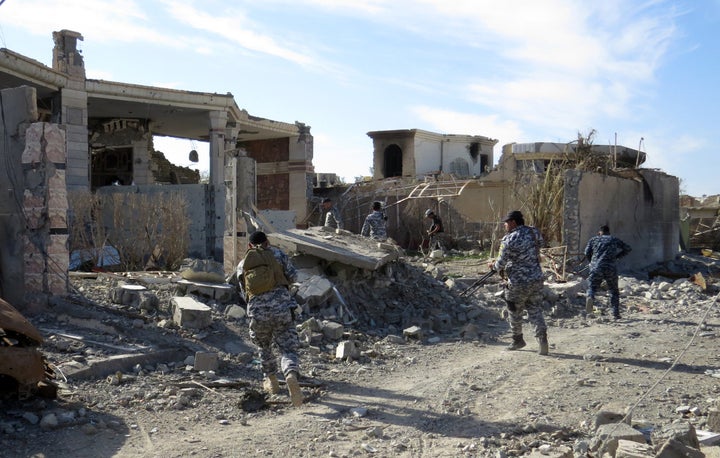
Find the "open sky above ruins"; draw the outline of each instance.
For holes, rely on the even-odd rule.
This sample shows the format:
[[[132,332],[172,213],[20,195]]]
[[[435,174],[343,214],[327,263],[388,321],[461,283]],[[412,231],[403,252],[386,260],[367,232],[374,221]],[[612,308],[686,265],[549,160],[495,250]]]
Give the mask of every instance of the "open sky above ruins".
[[[372,144],[368,131],[417,128],[442,133],[486,136],[500,140],[495,148],[496,162],[504,143],[546,141],[567,143],[596,129],[595,144],[618,144],[648,152],[647,166],[682,178],[681,189],[695,196],[719,194],[716,124],[720,118],[720,90],[717,83],[720,66],[720,0],[541,0],[75,0],[4,0],[0,5],[0,45],[51,66],[54,30],[69,29],[79,32],[88,78],[205,92],[232,93],[240,107],[257,116],[290,123],[299,121],[311,126],[315,140],[314,163],[317,172],[336,173],[349,181],[371,172]],[[188,165],[188,150],[204,148],[184,140],[155,145],[181,165]]]

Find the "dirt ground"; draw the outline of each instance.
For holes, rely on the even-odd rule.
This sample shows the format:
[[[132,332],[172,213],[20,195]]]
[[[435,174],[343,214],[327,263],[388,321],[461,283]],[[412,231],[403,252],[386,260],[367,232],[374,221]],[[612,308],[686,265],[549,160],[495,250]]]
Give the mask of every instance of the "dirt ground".
[[[504,349],[510,340],[500,306],[490,305],[477,321],[479,337],[468,340],[459,338],[459,328],[446,334],[426,335],[423,341],[376,335],[371,332],[348,329],[346,334],[358,343],[363,355],[354,361],[336,360],[330,348],[302,348],[304,406],[293,409],[285,393],[265,399],[256,394],[261,389],[260,374],[243,321],[222,321],[201,335],[134,324],[131,317],[103,312],[113,318],[99,320],[108,326],[125,327],[127,345],[148,345],[159,342],[182,345],[189,350],[220,348],[220,369],[213,375],[189,370],[185,362],[144,364],[119,376],[62,381],[58,400],[3,401],[0,417],[0,455],[10,457],[230,457],[253,456],[331,457],[486,457],[525,456],[546,444],[565,445],[575,449],[574,456],[583,456],[594,434],[593,422],[600,407],[610,403],[631,409],[632,425],[646,433],[682,418],[704,431],[709,409],[717,407],[720,396],[720,314],[715,293],[696,293],[648,301],[639,294],[623,298],[624,318],[618,322],[601,315],[586,318],[579,314],[558,318],[548,316],[550,356],[539,356],[529,325],[524,328],[528,346],[514,353]],[[77,340],[48,339],[42,350],[58,367],[68,361],[84,362],[102,352],[90,343],[101,336]],[[69,322],[58,323],[55,316],[48,315],[32,320],[41,329],[70,328]],[[75,285],[85,290],[104,287],[85,280]],[[707,456],[719,456],[717,446],[703,448]],[[53,411],[58,423],[42,424]]]

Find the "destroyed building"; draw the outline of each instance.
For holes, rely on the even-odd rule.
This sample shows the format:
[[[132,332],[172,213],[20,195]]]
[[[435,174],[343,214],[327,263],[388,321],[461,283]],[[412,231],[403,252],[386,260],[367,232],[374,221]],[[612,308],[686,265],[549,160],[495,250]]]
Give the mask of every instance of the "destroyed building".
[[[6,147],[1,151],[4,165],[0,182],[9,195],[0,205],[2,236],[2,294],[12,303],[42,301],[42,295],[66,292],[67,281],[63,271],[69,263],[67,244],[69,231],[68,192],[89,191],[119,195],[177,193],[185,200],[190,237],[187,250],[191,256],[213,258],[233,267],[245,243],[246,227],[242,212],[256,212],[279,229],[292,227],[306,216],[313,175],[313,140],[309,126],[302,123],[287,123],[255,117],[237,106],[232,94],[202,93],[86,78],[85,63],[78,46],[83,36],[70,30],[55,31],[52,67],[6,49],[0,49],[0,88],[2,92],[3,133]],[[191,180],[159,159],[152,145],[155,135],[209,142],[209,183],[186,183]],[[172,185],[156,186],[169,178]]]
[[[455,173],[447,168],[447,149],[425,147],[425,151],[433,151],[434,161],[418,156],[418,138],[442,139],[448,137],[414,130],[370,132],[375,152],[375,182],[354,184],[343,195],[341,204],[348,229],[358,231],[374,200],[385,203],[389,235],[404,247],[415,248],[424,244],[424,212],[427,207],[443,218],[449,237],[466,245],[487,241],[491,246],[499,240],[502,216],[510,209],[521,209],[528,217],[528,223],[539,226],[552,246],[560,248],[564,256],[581,255],[585,244],[603,224],[609,225],[613,233],[633,246],[633,251],[624,264],[629,270],[672,259],[678,253],[680,228],[678,179],[661,171],[639,167],[645,162],[645,153],[618,145],[594,145],[579,141],[566,144],[541,142],[505,145],[497,165],[485,173],[476,168],[470,173]],[[453,140],[464,142],[464,147],[455,146],[456,155],[448,158],[453,163],[482,163],[484,153],[473,155],[471,136],[453,136]],[[478,136],[484,140],[476,151],[489,151],[488,160],[492,160],[492,141]],[[403,166],[388,174],[390,163]],[[434,167],[416,169],[416,164],[423,162]]]
[[[535,143],[505,145],[497,165],[493,167],[496,140],[483,136],[438,134],[417,129],[368,132],[373,142],[373,179],[344,187],[328,175],[315,175],[312,164],[313,142],[309,127],[302,123],[289,124],[255,117],[237,107],[232,94],[200,93],[85,78],[85,63],[78,49],[81,34],[66,30],[54,33],[53,68],[3,48],[0,52],[0,86],[3,90],[4,134],[11,149],[3,151],[12,164],[0,178],[5,188],[13,190],[24,182],[23,198],[3,202],[3,229],[15,242],[2,250],[4,284],[25,285],[31,293],[50,294],[65,291],[67,279],[56,272],[68,264],[67,242],[73,215],[68,200],[73,191],[86,190],[110,196],[117,207],[133,208],[126,203],[131,196],[179,193],[188,220],[187,254],[199,258],[213,257],[231,271],[244,251],[249,214],[259,219],[266,228],[284,230],[313,224],[313,185],[336,198],[348,229],[357,233],[374,200],[384,202],[389,234],[403,248],[415,249],[426,243],[424,212],[429,207],[444,219],[450,247],[494,249],[501,234],[500,217],[510,209],[519,209],[528,215],[528,222],[540,226],[551,245],[564,249],[564,256],[577,254],[602,223],[635,248],[626,263],[629,268],[672,259],[678,250],[680,226],[677,178],[643,167],[645,154],[627,147],[577,144]],[[209,183],[184,184],[193,179],[170,169],[157,157],[153,147],[153,136],[171,136],[210,143]],[[11,303],[21,303],[27,297],[22,290],[7,291]],[[577,167],[580,160],[594,165],[587,157],[602,158],[592,167]],[[102,208],[104,218],[117,218],[118,211]],[[339,186],[337,196],[326,189],[334,184]],[[155,256],[154,245],[141,248]]]
[[[714,251],[720,251],[720,195],[704,196],[700,199],[687,196],[681,196],[681,246],[687,250],[699,250],[706,255],[712,255]]]

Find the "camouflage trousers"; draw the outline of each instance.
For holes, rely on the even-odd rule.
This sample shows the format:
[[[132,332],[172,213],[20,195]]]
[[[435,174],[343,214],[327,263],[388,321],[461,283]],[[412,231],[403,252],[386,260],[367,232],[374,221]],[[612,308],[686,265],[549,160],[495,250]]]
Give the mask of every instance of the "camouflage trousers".
[[[444,233],[437,233],[434,235],[430,236],[429,247],[430,251],[438,249],[444,251],[446,250],[445,243],[445,238]]]
[[[542,297],[543,281],[539,280],[530,283],[510,284],[505,292],[505,300],[508,306],[509,315],[508,320],[513,336],[517,336],[522,334],[523,319],[524,311],[527,311],[529,322],[534,325],[535,337],[546,335],[547,331],[547,326],[544,319],[542,308]]]
[[[280,355],[280,366],[283,374],[286,375],[293,370],[299,374],[299,359],[297,351],[299,346],[299,340],[291,310],[297,305],[284,287],[256,296],[251,300],[248,306],[249,328],[249,333],[253,342],[258,348],[262,369],[265,375],[277,373],[277,360],[273,352],[273,344],[278,348]]]
[[[610,305],[615,313],[619,312],[619,291],[617,269],[613,266],[599,266],[595,268],[591,268],[588,278],[589,284],[587,295],[588,298],[595,298],[596,293],[600,288],[603,281],[605,281],[609,292],[610,300]]]

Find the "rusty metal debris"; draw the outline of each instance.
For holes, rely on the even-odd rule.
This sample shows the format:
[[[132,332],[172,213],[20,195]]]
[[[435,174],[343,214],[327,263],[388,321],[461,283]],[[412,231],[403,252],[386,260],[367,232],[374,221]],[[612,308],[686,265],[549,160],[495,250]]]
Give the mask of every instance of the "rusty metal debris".
[[[707,290],[707,284],[705,279],[702,274],[699,272],[697,273],[692,275],[689,279],[691,282],[701,287],[702,290],[705,291]]]
[[[44,356],[38,349],[43,340],[42,336],[36,328],[19,312],[5,300],[0,299],[0,395],[16,394],[19,399],[25,399],[35,395],[54,398],[57,392],[57,387],[54,382],[55,374],[48,364]]]

